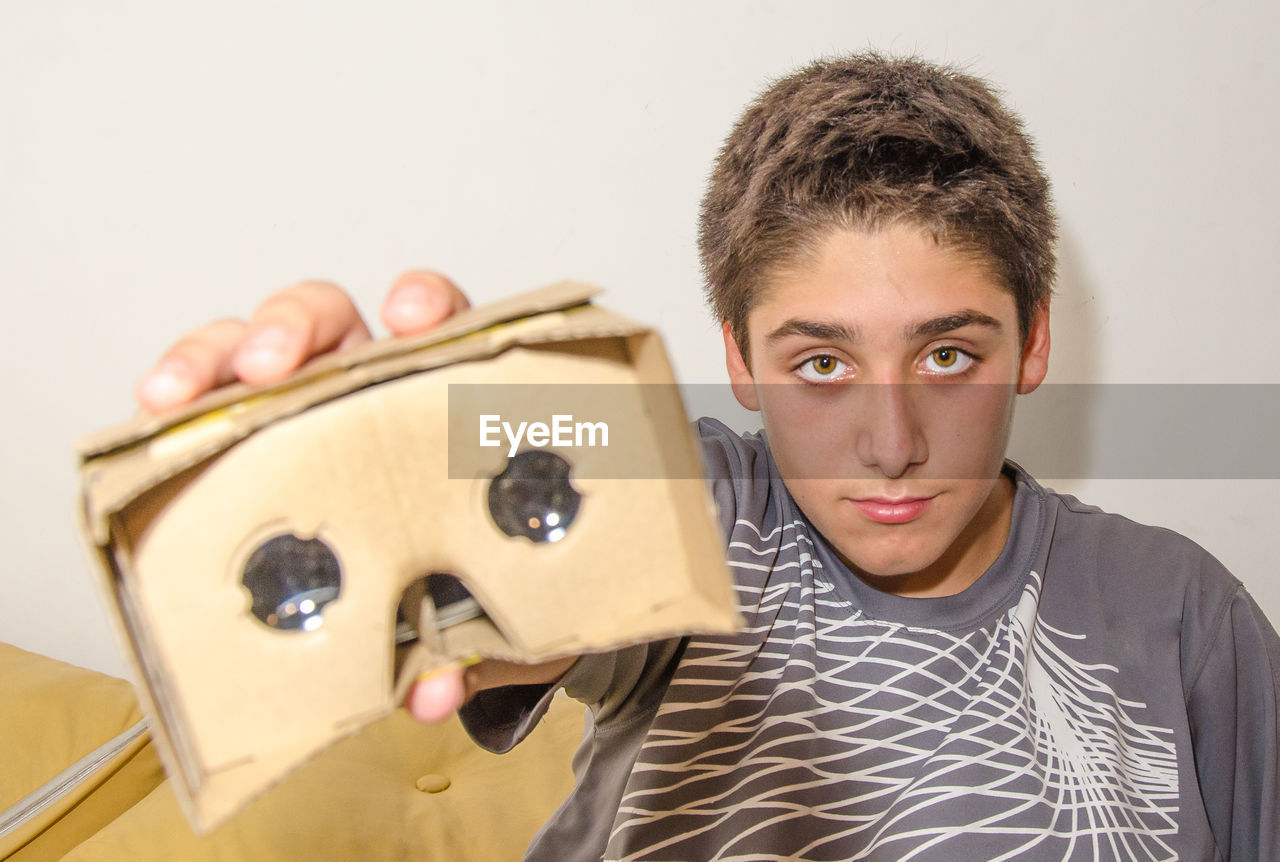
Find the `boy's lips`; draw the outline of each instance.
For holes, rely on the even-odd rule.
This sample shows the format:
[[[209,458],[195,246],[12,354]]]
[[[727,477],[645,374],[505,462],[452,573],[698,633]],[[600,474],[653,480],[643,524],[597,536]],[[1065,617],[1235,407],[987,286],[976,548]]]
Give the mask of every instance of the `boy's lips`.
[[[856,498],[849,500],[865,517],[878,523],[891,524],[907,523],[920,517],[925,512],[936,495],[927,497],[902,497],[898,498],[876,497]]]

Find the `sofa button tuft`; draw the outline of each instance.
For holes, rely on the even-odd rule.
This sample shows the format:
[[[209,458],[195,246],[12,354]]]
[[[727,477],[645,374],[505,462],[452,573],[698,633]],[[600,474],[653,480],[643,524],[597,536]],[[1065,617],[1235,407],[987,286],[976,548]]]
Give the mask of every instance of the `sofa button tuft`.
[[[451,783],[450,779],[442,775],[432,773],[424,775],[418,779],[415,785],[418,790],[427,793],[436,793],[444,791],[449,787]]]

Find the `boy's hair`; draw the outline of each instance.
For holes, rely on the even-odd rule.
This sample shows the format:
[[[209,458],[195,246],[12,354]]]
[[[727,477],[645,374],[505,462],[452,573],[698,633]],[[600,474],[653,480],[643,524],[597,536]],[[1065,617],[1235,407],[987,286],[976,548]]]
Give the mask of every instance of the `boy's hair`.
[[[761,299],[766,279],[779,268],[801,264],[832,229],[874,230],[896,223],[916,225],[931,233],[940,244],[978,255],[1015,298],[1021,336],[1025,338],[1035,311],[1049,299],[1054,278],[1056,229],[1048,182],[1020,123],[982,80],[915,59],[891,59],[873,53],[817,62],[773,84],[747,109],[724,143],[701,206],[699,245],[710,301],[719,320],[728,322],[742,353],[747,356],[747,316]]]

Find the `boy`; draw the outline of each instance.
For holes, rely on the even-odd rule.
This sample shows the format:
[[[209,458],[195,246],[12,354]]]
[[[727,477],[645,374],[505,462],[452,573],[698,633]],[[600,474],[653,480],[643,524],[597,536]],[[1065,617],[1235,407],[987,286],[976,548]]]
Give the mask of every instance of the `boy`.
[[[1241,586],[1199,547],[1174,533],[1140,526],[1044,490],[1004,457],[1015,394],[1033,391],[1047,372],[1055,229],[1047,183],[1017,122],[980,81],[923,63],[868,55],[815,64],[774,85],[747,110],[724,146],[704,202],[700,246],[736,397],[761,414],[766,434],[742,438],[710,419],[699,423],[745,624],[733,637],[672,640],[531,668],[491,663],[427,680],[410,697],[414,714],[430,719],[458,706],[469,731],[487,748],[507,749],[532,727],[559,686],[592,706],[589,733],[575,761],[578,786],[529,849],[534,859],[1280,859],[1280,641]],[[369,338],[348,299],[330,285],[291,288],[263,306],[251,324],[221,323],[189,335],[139,386],[143,406],[161,409],[235,376],[254,382],[278,379],[311,354]],[[409,272],[392,288],[383,317],[395,332],[430,326],[466,301],[438,276]]]

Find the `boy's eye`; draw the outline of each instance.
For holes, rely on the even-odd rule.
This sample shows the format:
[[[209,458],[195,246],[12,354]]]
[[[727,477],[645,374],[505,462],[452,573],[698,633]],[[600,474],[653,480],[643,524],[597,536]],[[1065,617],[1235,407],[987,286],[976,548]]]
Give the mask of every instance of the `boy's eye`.
[[[958,374],[968,369],[974,361],[973,357],[957,348],[944,346],[937,348],[930,353],[924,363],[926,371],[937,374]]]
[[[829,375],[837,369],[837,361],[834,357],[826,356],[818,356],[809,361],[814,371],[821,375]]]
[[[804,380],[811,382],[825,382],[842,376],[847,369],[847,365],[833,356],[824,354],[811,357],[807,359],[802,363],[797,372]]]

